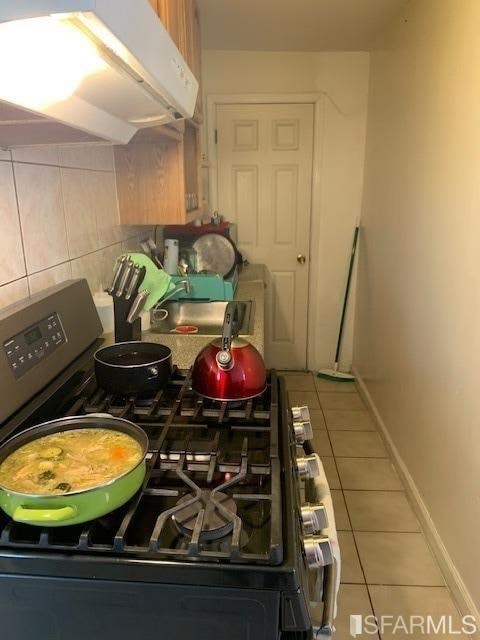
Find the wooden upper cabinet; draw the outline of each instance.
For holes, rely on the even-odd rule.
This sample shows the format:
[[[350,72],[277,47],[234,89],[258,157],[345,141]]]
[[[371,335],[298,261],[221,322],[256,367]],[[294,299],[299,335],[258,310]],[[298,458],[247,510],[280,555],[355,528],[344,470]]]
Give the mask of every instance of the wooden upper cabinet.
[[[202,120],[202,94],[200,86],[193,119],[141,130],[130,144],[115,147],[114,153],[120,217],[123,224],[184,224],[202,216],[202,181],[199,124]],[[152,7],[160,18],[201,86],[200,22],[196,0],[149,0]]]
[[[202,216],[202,190],[199,147],[199,134],[197,126],[189,122],[180,140],[166,138],[160,142],[136,143],[114,147],[118,201],[122,224],[150,225],[155,224],[184,224]],[[196,194],[197,209],[187,210],[187,194]]]
[[[195,111],[193,118],[196,122],[201,122],[203,117],[201,82],[201,46],[199,13],[196,0],[157,0],[157,12],[164,25],[199,83],[199,89]]]
[[[184,0],[157,0],[157,12],[161,20],[175,43],[186,60],[185,51],[186,53],[185,33],[186,29],[185,22],[185,4]]]
[[[203,118],[202,92],[201,71],[201,46],[200,23],[198,6],[196,0],[185,0],[186,30],[186,60],[199,83],[199,89],[195,111],[193,119],[197,122],[202,122]]]

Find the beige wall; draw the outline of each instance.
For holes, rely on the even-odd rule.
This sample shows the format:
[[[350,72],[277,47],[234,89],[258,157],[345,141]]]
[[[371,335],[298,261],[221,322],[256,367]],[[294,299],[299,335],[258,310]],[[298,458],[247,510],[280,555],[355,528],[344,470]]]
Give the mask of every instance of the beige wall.
[[[367,53],[287,53],[240,51],[217,51],[205,50],[203,54],[203,85],[205,94],[278,93],[306,93],[325,92],[323,122],[318,123],[324,130],[322,154],[317,167],[321,175],[321,200],[313,210],[314,222],[319,228],[319,243],[311,247],[313,263],[309,353],[311,357],[310,368],[330,367],[333,360],[348,259],[354,224],[360,212],[363,169],[367,95],[368,89],[369,57]],[[343,366],[349,368],[351,361],[353,315],[351,312],[344,343]],[[351,310],[355,306],[352,298]]]
[[[0,150],[0,308],[56,283],[71,278],[86,277],[93,292],[105,286],[110,277],[115,259],[121,252],[138,246],[139,228],[119,225],[119,221],[112,148],[107,146],[26,148],[9,151]]]
[[[477,0],[419,0],[410,2],[404,14],[399,16],[372,53],[366,160],[354,361],[389,433],[414,482],[440,536],[474,603],[480,603],[480,547],[477,542],[480,525],[480,366],[480,213],[480,39],[478,35],[480,4]]]

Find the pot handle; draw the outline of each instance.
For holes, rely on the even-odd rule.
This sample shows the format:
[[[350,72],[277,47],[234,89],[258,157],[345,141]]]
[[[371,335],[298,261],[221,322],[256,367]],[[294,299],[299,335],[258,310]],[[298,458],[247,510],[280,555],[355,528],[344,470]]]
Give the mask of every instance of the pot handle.
[[[69,506],[46,508],[32,508],[20,505],[15,510],[12,517],[14,521],[26,523],[39,522],[62,522],[74,518],[77,513],[77,508],[74,506]]]

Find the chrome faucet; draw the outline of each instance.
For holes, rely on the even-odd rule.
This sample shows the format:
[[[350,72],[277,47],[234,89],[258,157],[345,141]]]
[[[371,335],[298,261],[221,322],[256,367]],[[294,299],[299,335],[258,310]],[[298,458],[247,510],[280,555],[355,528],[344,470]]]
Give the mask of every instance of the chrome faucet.
[[[161,308],[163,304],[167,301],[182,289],[182,286],[187,295],[191,290],[189,279],[185,279],[177,282],[174,289],[166,296],[159,301],[153,308],[151,318],[152,322],[160,322],[164,320],[168,317],[168,310]],[[162,317],[157,317],[157,312],[162,312]]]

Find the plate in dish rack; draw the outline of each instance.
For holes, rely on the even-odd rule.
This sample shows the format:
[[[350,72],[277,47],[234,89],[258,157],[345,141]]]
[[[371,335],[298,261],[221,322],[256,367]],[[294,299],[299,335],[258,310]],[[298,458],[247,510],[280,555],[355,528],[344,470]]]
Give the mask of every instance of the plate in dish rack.
[[[216,273],[223,277],[229,274],[235,265],[236,259],[236,254],[235,247],[230,239],[220,234],[214,233],[206,233],[198,238],[192,245],[197,253],[197,272],[207,272]]]

